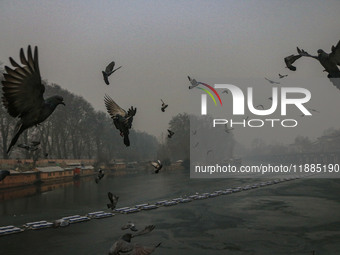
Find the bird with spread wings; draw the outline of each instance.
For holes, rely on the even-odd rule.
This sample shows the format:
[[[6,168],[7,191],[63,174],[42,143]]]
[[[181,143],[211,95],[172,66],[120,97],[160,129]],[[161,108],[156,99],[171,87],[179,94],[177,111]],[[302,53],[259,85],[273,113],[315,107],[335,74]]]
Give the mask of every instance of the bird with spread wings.
[[[15,133],[8,148],[7,153],[9,153],[11,149],[16,143],[20,135],[27,129],[39,124],[48,118],[54,111],[59,104],[65,105],[62,97],[57,95],[44,99],[45,86],[42,84],[41,79],[38,60],[38,48],[34,47],[34,56],[32,53],[31,46],[28,46],[27,59],[25,55],[22,47],[20,51],[20,59],[22,66],[21,66],[10,57],[9,60],[14,69],[7,66],[5,68],[4,78],[2,82],[2,87],[3,93],[2,102],[8,113],[14,118],[18,117],[19,119],[16,125],[14,132]]]
[[[316,52],[319,54],[315,56],[311,55],[306,51],[297,47],[297,49],[298,55],[291,55],[285,58],[284,60],[286,64],[287,68],[288,68],[293,71],[296,71],[296,67],[292,65],[296,60],[302,57],[308,57],[313,58],[319,61],[320,64],[324,67],[324,71],[328,73],[328,78],[340,78],[340,68],[339,70],[340,62],[340,39],[336,46],[333,45],[331,48],[331,52],[327,54],[324,50],[320,49]],[[340,87],[337,88],[340,89]]]
[[[110,115],[116,128],[120,131],[120,135],[124,137],[124,143],[126,146],[130,146],[129,133],[129,129],[131,129],[133,120],[133,116],[135,116],[137,109],[131,106],[129,110],[127,112],[118,105],[110,96],[106,95],[105,94],[104,100],[107,111]]]

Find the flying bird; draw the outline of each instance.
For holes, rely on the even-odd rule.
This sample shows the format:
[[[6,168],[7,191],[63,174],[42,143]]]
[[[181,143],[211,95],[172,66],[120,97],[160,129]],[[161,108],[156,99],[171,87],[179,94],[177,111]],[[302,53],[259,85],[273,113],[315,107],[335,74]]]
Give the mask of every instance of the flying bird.
[[[110,192],[108,192],[108,197],[110,201],[110,204],[107,204],[107,207],[113,209],[111,210],[115,209],[117,203],[119,198],[119,196],[114,195]]]
[[[17,146],[20,148],[22,148],[28,151],[35,151],[39,149],[38,146],[39,144],[40,146],[40,142],[36,141],[33,141],[29,144],[31,145],[23,144],[18,144]]]
[[[312,108],[306,108],[309,110],[314,112],[321,113],[317,110]]]
[[[194,146],[195,149],[199,144],[199,142],[197,142]]]
[[[284,58],[284,60],[286,65],[286,69],[287,68],[292,71],[296,71],[296,67],[292,65],[295,61],[301,57],[301,55],[292,55],[294,54],[291,55]]]
[[[25,144],[18,144],[17,146],[20,148],[24,149],[28,151],[34,151],[38,150],[38,147],[36,146],[32,146]]]
[[[104,177],[104,173],[102,169],[99,169],[97,177],[95,178],[95,182],[98,184],[100,180]]]
[[[127,113],[125,110],[124,110],[114,102],[112,98],[107,95],[106,94],[104,100],[107,110],[107,111],[110,115],[116,128],[120,131],[120,135],[125,138],[124,139],[124,143],[126,146],[130,146],[129,133],[129,129],[131,129],[133,120],[133,116],[135,116],[137,109],[131,106]]]
[[[265,78],[269,83],[274,84],[280,84],[280,82],[276,82],[265,77]]]
[[[153,173],[157,173],[155,174],[159,173],[159,172],[162,168],[163,166],[160,160],[157,160],[157,162],[151,162],[151,165],[155,168],[155,172]]]
[[[119,67],[113,70],[114,66],[115,66],[115,62],[113,60],[112,62],[108,64],[105,70],[106,71],[102,71],[103,77],[104,80],[107,85],[109,85],[108,77],[113,73],[122,67],[122,66]]]
[[[208,150],[206,154],[207,154],[207,155],[213,151],[214,150]]]
[[[144,230],[140,231],[135,234],[128,233],[123,235],[121,238],[112,245],[109,251],[109,255],[116,255],[128,253],[132,255],[148,255],[152,253],[156,248],[160,246],[161,243],[158,243],[157,245],[149,247],[144,246],[137,244],[133,244],[131,243],[131,239],[137,236],[141,235],[146,234],[152,231],[155,227],[154,225],[148,225],[150,226],[146,226]]]
[[[136,228],[134,223],[130,221],[129,222],[121,227],[122,230],[125,230],[130,229],[130,230],[135,232],[139,230]]]
[[[280,79],[287,77],[289,75],[285,75],[287,74],[281,75],[280,73],[278,74]]]
[[[196,135],[197,131],[198,130],[195,130],[191,133],[194,135]]]
[[[267,98],[271,101],[274,99],[271,97]]]
[[[168,104],[165,104],[163,100],[161,99],[162,104],[161,109],[162,112],[165,112],[165,110],[168,106]]]
[[[175,133],[172,131],[168,129],[167,132],[168,130],[168,138],[172,138],[172,137]]]
[[[21,66],[14,61],[11,57],[9,58],[11,65],[15,67],[15,69],[5,66],[6,73],[4,74],[4,78],[2,82],[3,88],[2,86],[3,93],[2,102],[8,113],[13,117],[19,117],[20,120],[16,124],[14,137],[12,139],[7,151],[8,154],[15,144],[23,131],[41,123],[51,115],[59,104],[65,105],[63,101],[63,97],[57,95],[44,99],[43,95],[45,91],[45,87],[42,83],[39,69],[38,56],[38,48],[35,46],[34,53],[34,57],[30,46],[28,46],[27,55],[27,59],[22,48],[20,51],[20,59],[23,66]]]
[[[260,105],[255,106],[255,108],[260,108],[264,109],[264,107],[261,103]]]
[[[235,128],[228,128],[228,126],[229,125],[225,124],[225,132],[228,133],[234,129]]]
[[[297,51],[300,56],[309,57],[316,59],[320,62],[320,63],[325,69],[324,71],[328,73],[328,78],[340,78],[340,68],[339,70],[340,62],[340,39],[336,46],[333,45],[331,48],[331,52],[329,54],[324,51],[325,50],[320,49],[317,51],[318,55],[316,56],[311,55],[307,52],[302,49],[299,49],[297,46]]]
[[[10,176],[10,172],[7,170],[0,170],[0,181],[4,180],[9,174]]]
[[[224,93],[229,94],[228,90],[223,90],[222,93]]]
[[[189,87],[189,89],[191,89],[198,86],[199,84],[195,79],[191,79],[190,76],[187,76],[191,84]]]

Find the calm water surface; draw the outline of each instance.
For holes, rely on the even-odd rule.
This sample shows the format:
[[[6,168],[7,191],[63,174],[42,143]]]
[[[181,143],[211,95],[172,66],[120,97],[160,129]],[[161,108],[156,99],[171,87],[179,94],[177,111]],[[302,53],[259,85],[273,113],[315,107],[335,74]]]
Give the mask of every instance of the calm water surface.
[[[137,237],[133,241],[142,244],[150,245],[162,242],[161,247],[156,250],[154,254],[304,254],[310,254],[313,249],[319,254],[340,254],[340,180],[310,179],[308,180],[297,180],[239,193],[148,211],[127,215],[117,215],[113,217],[76,224],[64,228],[26,231],[22,233],[0,237],[0,254],[107,254],[110,247],[124,232],[119,228],[131,219],[140,229],[149,224],[156,224],[156,229],[148,235]],[[172,171],[159,174],[144,174],[119,177],[105,176],[98,185],[91,179],[50,191],[29,196],[0,202],[0,226],[9,225],[19,226],[27,222],[42,220],[52,220],[76,214],[84,215],[90,211],[107,210],[106,205],[108,203],[107,192],[110,191],[120,197],[117,207],[128,206],[202,192],[209,192],[220,189],[259,181],[252,179],[190,179],[187,171]]]

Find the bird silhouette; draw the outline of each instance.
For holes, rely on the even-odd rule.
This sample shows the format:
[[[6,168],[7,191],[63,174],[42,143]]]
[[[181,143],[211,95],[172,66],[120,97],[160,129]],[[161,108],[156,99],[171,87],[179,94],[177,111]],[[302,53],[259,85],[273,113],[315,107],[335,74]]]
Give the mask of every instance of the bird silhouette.
[[[311,55],[307,52],[304,50],[297,47],[297,51],[300,56],[309,57],[313,58],[319,61],[319,62],[325,69],[324,71],[328,73],[328,78],[340,78],[340,70],[338,66],[340,66],[340,39],[336,46],[333,45],[331,48],[331,53],[327,54],[324,50],[320,49],[317,51],[318,55],[316,56]]]
[[[168,129],[167,132],[168,130],[168,138],[172,138],[172,137],[175,133],[172,131]]]
[[[20,148],[22,148],[28,151],[35,151],[39,149],[38,146],[39,144],[40,146],[40,142],[36,141],[33,141],[29,144],[31,145],[23,144],[18,144],[17,146]]]
[[[131,129],[133,120],[133,116],[135,116],[137,109],[132,107],[127,112],[124,110],[114,102],[112,98],[107,95],[105,95],[104,100],[107,110],[113,120],[113,122],[116,128],[120,131],[120,135],[124,137],[124,143],[126,146],[130,146],[129,133],[129,129]]]
[[[2,100],[3,104],[10,116],[20,118],[15,127],[14,135],[8,148],[7,152],[8,154],[13,146],[14,146],[22,132],[29,128],[39,124],[48,118],[59,104],[65,105],[62,97],[57,95],[44,99],[43,95],[45,91],[45,87],[42,83],[39,69],[38,56],[38,48],[35,46],[34,53],[34,58],[32,54],[31,47],[28,45],[27,55],[26,59],[23,49],[20,50],[20,58],[21,62],[24,66],[23,67],[18,64],[10,57],[9,59],[12,65],[15,69],[5,66],[6,73],[4,74],[4,78],[2,82],[3,95]]]
[[[278,74],[280,79],[287,77],[289,75],[285,75],[287,74],[281,75],[280,73]]]
[[[274,84],[280,84],[280,82],[276,82],[265,77],[265,78],[269,83]]]
[[[115,209],[117,203],[119,198],[119,196],[114,195],[110,192],[108,192],[108,197],[110,201],[110,204],[107,204],[107,207],[113,209],[111,210]]]
[[[104,177],[104,173],[102,169],[99,169],[97,177],[95,178],[95,182],[98,184],[100,180]]]
[[[157,245],[149,247],[131,243],[131,239],[137,236],[146,234],[152,231],[155,227],[154,225],[148,225],[150,226],[146,226],[144,230],[140,231],[135,234],[128,233],[123,235],[121,238],[112,245],[109,251],[109,255],[118,255],[123,253],[127,253],[135,255],[148,255],[152,253],[156,248],[160,246],[161,243],[158,243]]]
[[[34,151],[38,150],[38,147],[34,146],[32,146],[25,144],[18,144],[17,146],[20,148],[24,149],[28,151]]]
[[[165,110],[168,106],[168,104],[165,104],[163,100],[161,99],[162,104],[161,109],[162,112],[165,112]]]
[[[104,80],[107,85],[109,85],[108,77],[113,73],[122,67],[122,66],[119,67],[113,70],[114,66],[115,66],[115,62],[113,60],[112,62],[108,64],[105,70],[106,71],[102,71],[103,77]]]
[[[0,170],[0,181],[4,180],[9,174],[10,176],[10,172],[7,170]]]
[[[195,79],[191,79],[190,76],[187,76],[189,81],[190,81],[191,85],[190,84],[189,89],[191,89],[198,86],[199,84]]]
[[[155,168],[155,172],[153,173],[157,173],[155,174],[159,173],[159,172],[162,168],[163,166],[160,160],[157,160],[157,162],[151,162],[151,165]]]
[[[301,55],[291,55],[284,58],[284,60],[286,65],[286,69],[287,68],[292,71],[296,71],[296,67],[294,65],[293,67],[293,63],[298,59],[301,58]]]
[[[134,223],[130,221],[128,222],[120,228],[123,230],[125,230],[130,229],[130,230],[135,232],[139,230],[136,228]]]

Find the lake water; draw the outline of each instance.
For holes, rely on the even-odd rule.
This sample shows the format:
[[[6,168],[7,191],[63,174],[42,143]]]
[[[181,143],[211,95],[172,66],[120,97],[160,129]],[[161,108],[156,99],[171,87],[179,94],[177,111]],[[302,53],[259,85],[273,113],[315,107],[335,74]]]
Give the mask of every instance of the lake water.
[[[107,254],[110,247],[124,232],[119,228],[131,219],[141,230],[145,225],[154,224],[157,228],[150,234],[134,238],[133,242],[148,245],[163,243],[153,254],[173,255],[202,254],[311,254],[314,249],[318,254],[340,254],[340,179],[301,179],[261,188],[178,205],[171,207],[164,207],[149,211],[143,211],[136,214],[114,216],[109,218],[74,224],[64,228],[25,231],[21,233],[0,237],[0,254],[83,254]],[[254,183],[260,181],[253,179],[190,179],[188,171],[172,171],[156,174],[127,175],[122,177],[106,176],[97,185],[93,179],[88,179],[47,192],[39,193],[26,197],[7,200],[0,202],[0,226],[11,225],[19,226],[28,222],[43,220],[51,221],[66,216],[77,214],[84,215],[89,212],[101,210],[108,210],[106,206],[108,202],[107,191],[120,196],[117,207],[130,206],[137,204],[173,198],[183,195],[206,192]]]

